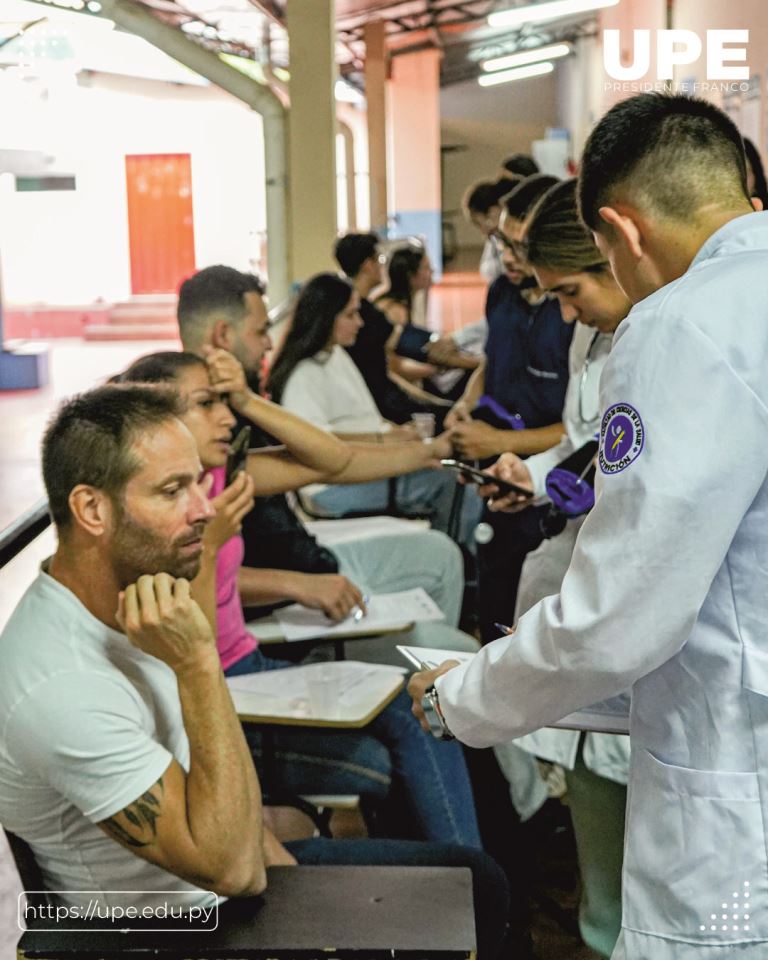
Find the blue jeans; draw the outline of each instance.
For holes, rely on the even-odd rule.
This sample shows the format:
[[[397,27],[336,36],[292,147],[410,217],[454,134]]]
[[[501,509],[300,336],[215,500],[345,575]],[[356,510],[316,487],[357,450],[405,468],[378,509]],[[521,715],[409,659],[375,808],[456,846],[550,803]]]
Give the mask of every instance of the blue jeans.
[[[295,794],[357,794],[369,800],[382,801],[393,791],[405,800],[411,822],[402,826],[405,836],[413,835],[413,826],[419,838],[482,849],[470,782],[462,750],[458,743],[440,741],[422,731],[412,714],[410,698],[402,690],[393,701],[362,730],[342,730],[306,727],[273,727],[274,771],[277,782],[267,784],[267,788]],[[276,669],[291,668],[292,664],[268,658],[256,650],[225,670],[227,677]],[[259,774],[263,776],[262,734],[258,725],[244,724],[244,731]]]
[[[401,511],[411,514],[422,514],[429,517],[434,530],[447,531],[453,500],[457,486],[455,474],[448,470],[424,469],[398,478],[396,482],[397,504]],[[373,513],[386,510],[389,496],[389,483],[386,479],[363,483],[330,485],[311,496],[312,508],[322,515],[337,516],[351,512],[364,511]],[[479,519],[481,503],[473,487],[467,487],[463,499],[458,539],[460,543],[472,544],[474,529]]]

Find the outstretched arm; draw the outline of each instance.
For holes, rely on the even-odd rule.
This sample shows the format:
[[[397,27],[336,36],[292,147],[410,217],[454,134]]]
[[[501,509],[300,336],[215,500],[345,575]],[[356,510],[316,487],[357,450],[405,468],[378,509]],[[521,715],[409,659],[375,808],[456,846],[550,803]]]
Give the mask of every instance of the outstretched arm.
[[[311,469],[323,474],[333,474],[343,469],[350,460],[350,451],[343,441],[279,406],[258,396],[248,388],[242,367],[233,355],[221,349],[207,351],[206,359],[213,388],[219,393],[228,394],[230,404],[236,411],[256,424],[263,430],[284,444],[297,466]],[[302,484],[296,483],[282,489],[290,489]],[[263,491],[256,487],[256,495],[263,495]]]
[[[276,448],[266,448],[250,453],[247,463],[247,470],[253,478],[256,495],[261,496],[293,490],[312,483],[324,483],[351,484],[399,476],[439,465],[439,459],[451,457],[452,446],[448,435],[444,434],[428,443],[410,441],[403,443],[352,443],[347,445],[350,452],[349,460],[343,469],[334,473],[324,473],[298,465],[288,451]]]

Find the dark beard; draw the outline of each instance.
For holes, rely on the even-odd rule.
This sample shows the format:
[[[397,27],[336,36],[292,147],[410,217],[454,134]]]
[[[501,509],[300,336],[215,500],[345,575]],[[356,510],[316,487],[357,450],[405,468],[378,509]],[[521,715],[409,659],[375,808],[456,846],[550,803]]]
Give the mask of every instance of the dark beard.
[[[121,589],[135,582],[140,576],[166,573],[175,578],[193,579],[199,571],[201,560],[200,556],[185,557],[180,554],[180,546],[203,535],[204,523],[195,524],[191,532],[169,544],[148,528],[134,521],[121,506],[116,519],[116,530],[113,544],[115,568]]]

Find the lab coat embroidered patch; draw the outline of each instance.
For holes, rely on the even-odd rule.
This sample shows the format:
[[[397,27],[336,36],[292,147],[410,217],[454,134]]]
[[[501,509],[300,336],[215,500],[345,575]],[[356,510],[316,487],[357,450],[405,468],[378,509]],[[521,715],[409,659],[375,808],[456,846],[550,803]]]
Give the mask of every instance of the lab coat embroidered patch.
[[[644,428],[640,415],[631,405],[624,403],[616,403],[609,408],[602,419],[600,445],[598,458],[601,471],[605,474],[614,474],[626,469],[643,451],[645,435]]]

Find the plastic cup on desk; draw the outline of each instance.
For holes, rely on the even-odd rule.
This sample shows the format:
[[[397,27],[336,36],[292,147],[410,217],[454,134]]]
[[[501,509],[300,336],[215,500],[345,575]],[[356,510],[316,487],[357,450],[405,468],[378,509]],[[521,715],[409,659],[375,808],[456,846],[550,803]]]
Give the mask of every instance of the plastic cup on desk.
[[[434,413],[413,413],[412,420],[418,435],[422,440],[433,438],[435,434],[436,421]]]
[[[307,677],[308,704],[310,709],[310,716],[319,720],[330,720],[338,718],[340,705],[339,700],[340,695],[338,674],[333,663],[323,663],[314,665],[312,671]]]

